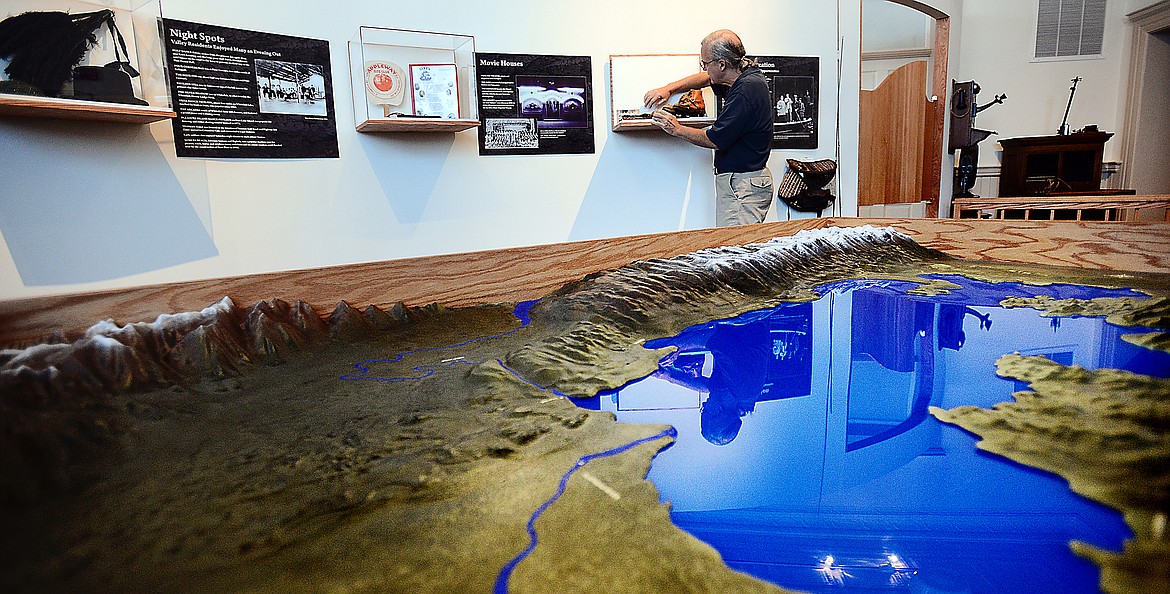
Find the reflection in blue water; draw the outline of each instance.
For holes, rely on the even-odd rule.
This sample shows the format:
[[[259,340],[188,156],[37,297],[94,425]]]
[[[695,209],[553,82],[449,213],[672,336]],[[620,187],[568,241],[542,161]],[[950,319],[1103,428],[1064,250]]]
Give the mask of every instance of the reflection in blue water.
[[[999,309],[1003,297],[1047,295],[1062,299],[1141,295],[1061,284],[1045,287],[982,283],[958,277],[945,277],[963,288],[935,297],[906,294],[916,284],[896,281],[857,281],[824,286],[817,302],[791,304],[689,328],[677,336],[646,343],[649,348],[678,347],[651,376],[581,404],[614,412],[622,422],[672,424],[679,440],[655,459],[649,477],[671,504],[675,523],[715,547],[730,566],[788,588],[811,591],[998,592],[1097,592],[1097,568],[1068,551],[1073,539],[1116,550],[1130,534],[1119,513],[1072,493],[1063,479],[977,450],[974,436],[931,418],[927,407],[991,406],[1026,386],[995,376],[994,360],[1005,353],[1042,354],[1063,364],[1094,368],[1118,368],[1161,377],[1170,377],[1170,355],[1133,346],[1118,337],[1136,330],[1115,327],[1096,317],[1045,318],[1033,309]]]

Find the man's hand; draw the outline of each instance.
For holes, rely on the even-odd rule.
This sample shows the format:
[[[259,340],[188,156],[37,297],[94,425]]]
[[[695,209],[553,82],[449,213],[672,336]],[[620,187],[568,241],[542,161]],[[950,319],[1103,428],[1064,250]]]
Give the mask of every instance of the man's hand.
[[[644,96],[644,105],[648,108],[657,108],[666,104],[671,94],[666,86],[649,90]]]
[[[652,113],[652,122],[666,133],[674,136],[678,136],[678,131],[681,126],[675,116],[663,110],[659,109]]]
[[[707,136],[706,131],[682,125],[674,115],[660,109],[652,113],[652,123],[668,134],[683,139],[692,144],[705,148],[714,149],[718,147]]]

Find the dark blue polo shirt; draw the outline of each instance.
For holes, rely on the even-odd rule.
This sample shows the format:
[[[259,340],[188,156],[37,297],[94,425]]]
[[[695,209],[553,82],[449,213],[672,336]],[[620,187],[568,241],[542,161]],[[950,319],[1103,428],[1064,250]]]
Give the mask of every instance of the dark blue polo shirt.
[[[768,85],[764,75],[757,67],[749,67],[729,87],[713,84],[714,93],[725,101],[715,123],[706,130],[707,136],[716,146],[714,157],[715,170],[719,173],[756,171],[765,168],[770,154],[773,129],[773,113]]]

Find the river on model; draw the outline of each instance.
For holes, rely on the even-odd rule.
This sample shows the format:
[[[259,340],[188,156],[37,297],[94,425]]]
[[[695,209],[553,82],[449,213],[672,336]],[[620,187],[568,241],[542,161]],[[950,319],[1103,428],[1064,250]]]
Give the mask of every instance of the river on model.
[[[927,407],[994,406],[1028,385],[996,375],[995,360],[1005,354],[1042,355],[1063,365],[1122,369],[1160,377],[1170,376],[1170,354],[1141,348],[1119,339],[1121,335],[1145,330],[1115,326],[1098,317],[1044,317],[1036,309],[999,307],[1004,297],[1048,295],[1057,298],[1144,297],[1133,292],[1066,285],[1039,287],[1008,283],[990,284],[948,275],[960,288],[936,297],[907,293],[918,284],[898,281],[850,281],[822,287],[815,302],[793,303],[691,327],[676,336],[646,343],[648,348],[677,347],[652,375],[579,404],[613,412],[621,422],[669,424],[678,430],[677,442],[656,457],[648,477],[671,505],[673,522],[717,549],[729,566],[788,588],[809,591],[997,592],[1098,592],[1098,568],[1069,550],[1071,539],[1118,551],[1131,533],[1118,512],[1072,493],[1064,479],[976,449],[976,436],[932,418]]]

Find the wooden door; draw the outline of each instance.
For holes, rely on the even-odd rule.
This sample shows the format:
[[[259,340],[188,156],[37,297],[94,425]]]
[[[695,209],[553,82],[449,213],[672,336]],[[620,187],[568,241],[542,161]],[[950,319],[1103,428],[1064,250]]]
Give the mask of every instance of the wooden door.
[[[926,61],[915,61],[900,67],[892,73],[874,90],[860,92],[859,184],[858,205],[862,206],[933,201],[937,188],[931,188],[928,175],[933,164],[930,155],[937,143],[932,141],[933,126],[928,120],[928,106],[926,91],[928,65]]]

